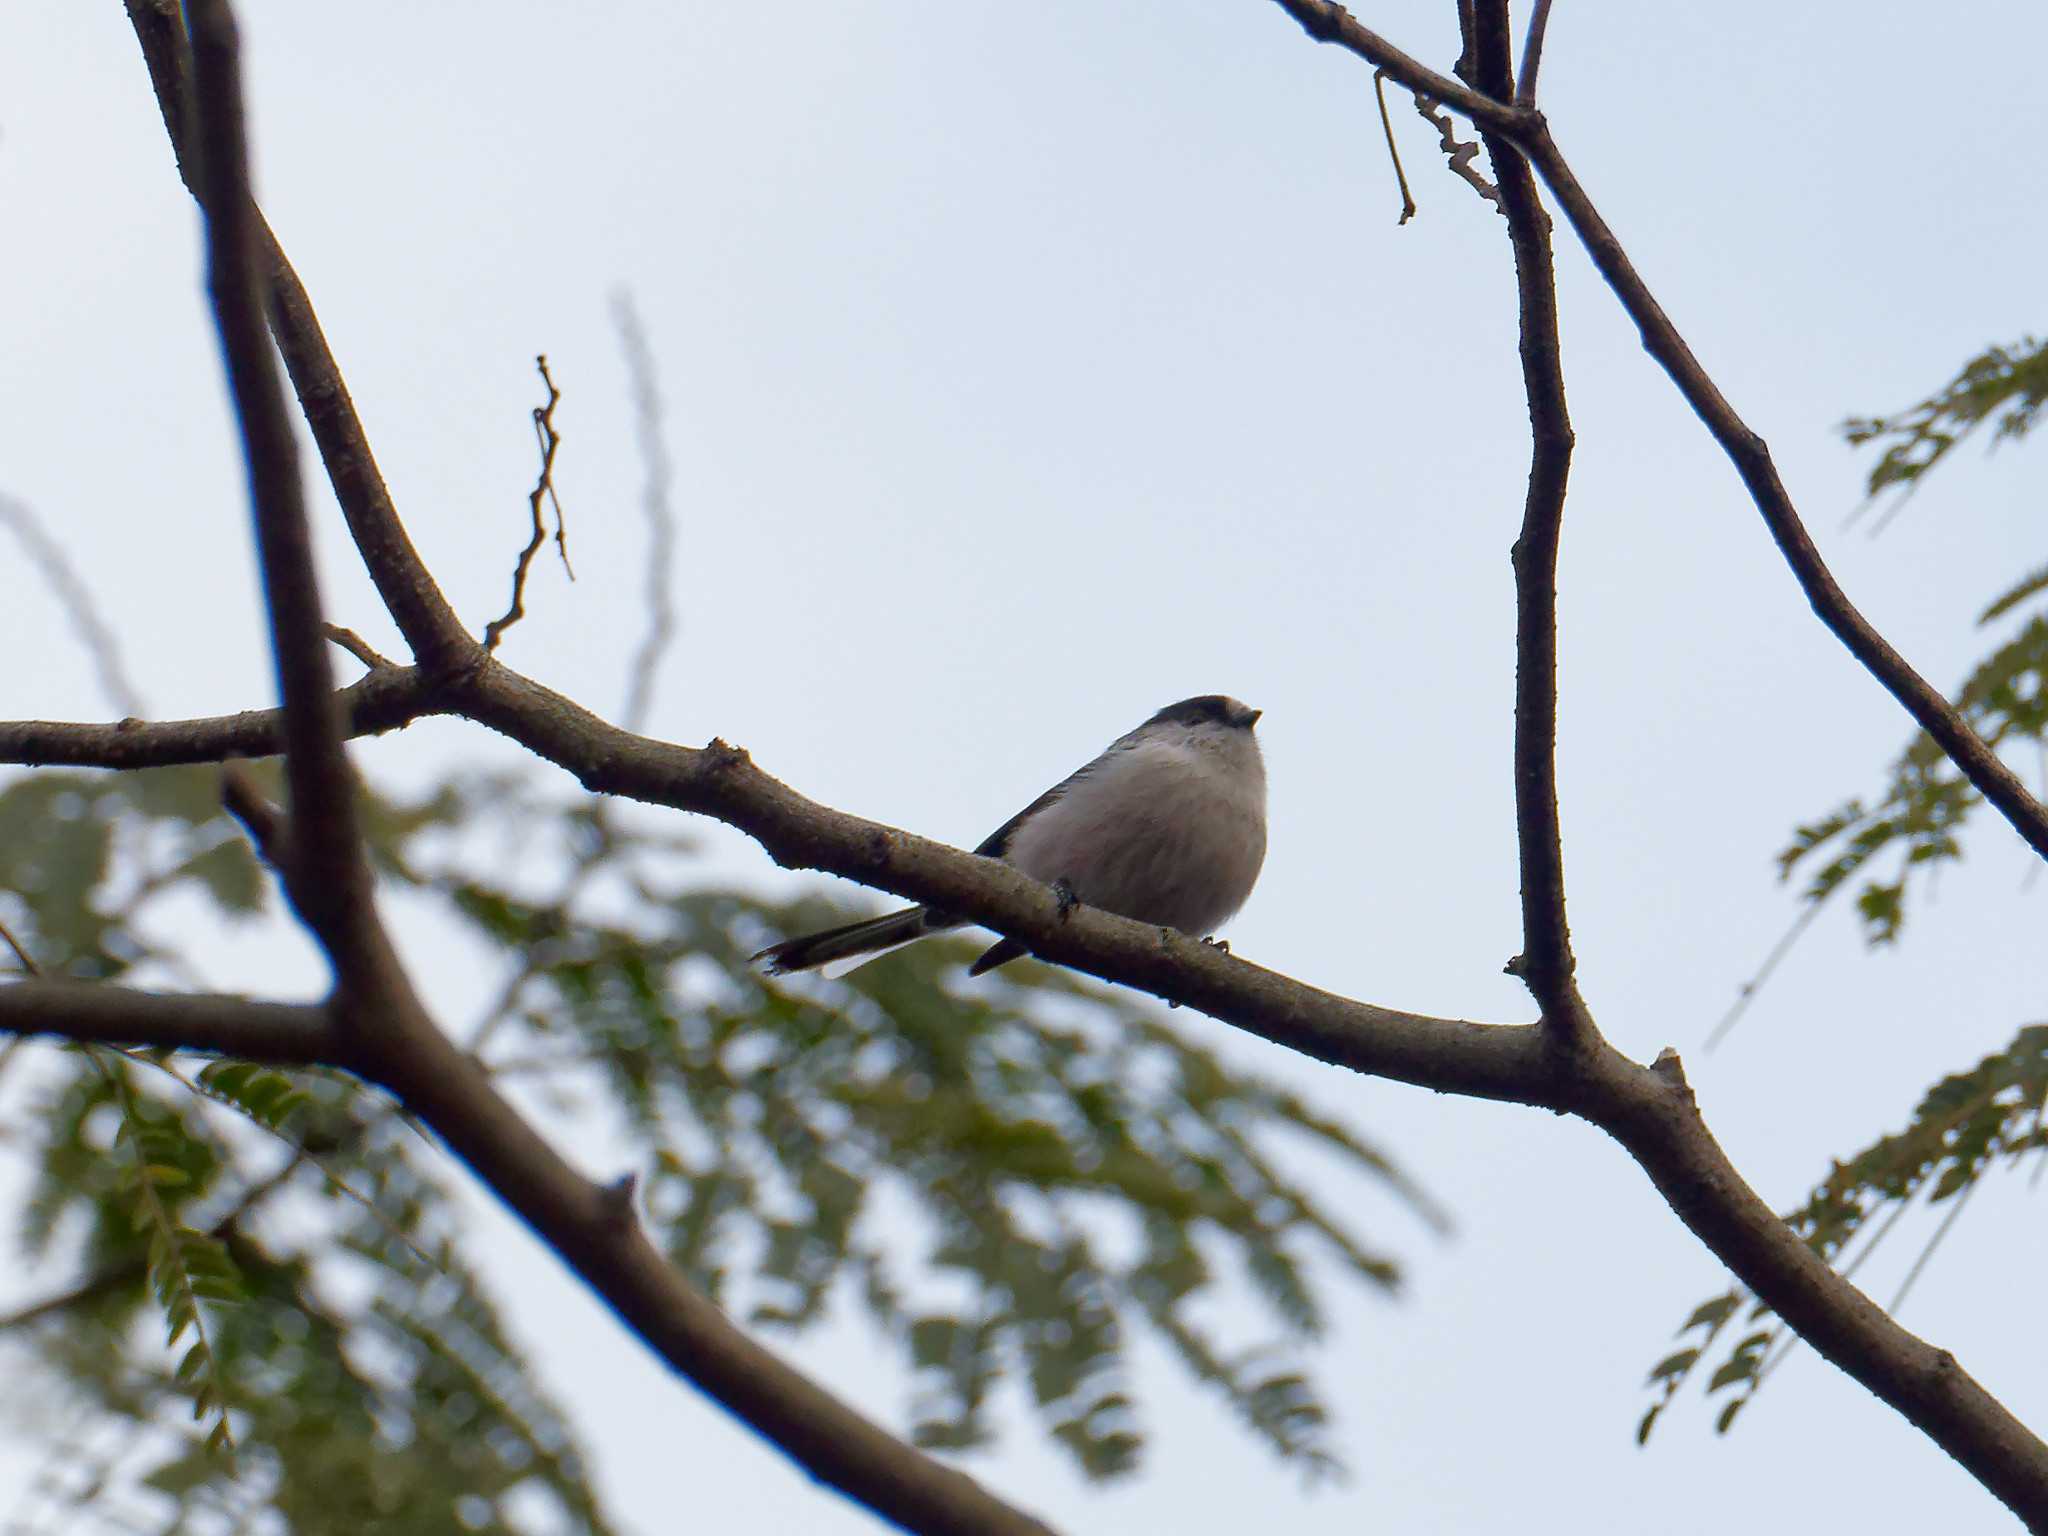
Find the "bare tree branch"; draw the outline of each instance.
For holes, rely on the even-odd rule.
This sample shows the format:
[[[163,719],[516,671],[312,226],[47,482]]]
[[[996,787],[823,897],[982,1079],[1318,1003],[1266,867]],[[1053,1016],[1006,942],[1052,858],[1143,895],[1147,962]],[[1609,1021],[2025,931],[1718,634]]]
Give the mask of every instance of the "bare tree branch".
[[[294,431],[287,413],[264,312],[264,281],[259,272],[261,232],[249,181],[236,26],[224,0],[194,0],[186,6],[198,99],[199,199],[207,215],[210,289],[248,469],[259,562],[281,692],[295,854],[286,889],[344,977],[367,945],[373,887],[356,820],[356,781],[344,753]]]
[[[545,354],[535,358],[536,366],[548,395],[545,403],[531,411],[541,457],[536,482],[529,496],[530,534],[515,563],[508,610],[485,626],[483,649],[494,653],[504,633],[525,616],[524,593],[532,562],[548,536],[542,508],[552,502],[556,517],[554,536],[564,569],[574,579],[566,548],[566,531],[561,504],[553,482],[554,464],[561,440],[553,421],[561,396],[550,374]]]
[[[35,721],[0,722],[0,762],[32,766],[63,766],[131,769],[279,755],[284,749],[283,717],[279,710],[267,709],[215,717],[163,722],[130,719],[106,724]],[[435,696],[423,671],[408,666],[373,671],[335,696],[343,730],[351,737],[381,734],[428,715],[448,712],[448,705]]]
[[[94,982],[34,978],[0,985],[0,1030],[22,1037],[44,1036],[84,1043],[153,1046],[210,1053],[281,1066],[344,1065],[342,1047],[324,1006],[262,1002],[225,995],[143,993]]]
[[[1512,551],[1517,596],[1514,772],[1525,947],[1512,968],[1522,977],[1562,1039],[1576,1043],[1595,1031],[1576,986],[1566,910],[1556,772],[1557,696],[1556,572],[1563,511],[1574,441],[1563,384],[1550,225],[1527,162],[1512,144],[1497,134],[1485,133],[1514,253],[1520,323],[1519,349],[1532,433],[1532,457],[1522,529]],[[1480,0],[1469,10],[1465,54],[1473,62],[1474,86],[1491,94],[1510,89],[1506,0]]]
[[[1515,105],[1523,109],[1534,108],[1538,78],[1552,0],[1535,0],[1525,40],[1521,67],[1518,73],[1515,90]]]
[[[1324,0],[1275,0],[1315,41],[1334,44],[1371,61],[1404,87],[1446,104],[1477,123],[1501,131],[1513,131],[1523,119],[1516,109],[1428,68],[1355,20],[1344,6]]]
[[[401,524],[344,381],[301,282],[260,213],[256,215],[259,261],[267,275],[271,317],[290,378],[349,529],[377,589],[418,663],[436,676],[474,665],[480,651],[429,574]],[[122,0],[142,50],[182,179],[193,188],[196,169],[190,143],[191,98],[190,65],[179,0]]]
[[[1499,173],[1513,232],[1522,291],[1523,359],[1538,447],[1523,533],[1516,552],[1518,602],[1517,787],[1526,923],[1533,933],[1554,909],[1559,952],[1566,960],[1561,884],[1549,901],[1544,841],[1532,841],[1529,809],[1555,811],[1554,785],[1536,777],[1551,770],[1551,752],[1523,730],[1546,710],[1554,738],[1554,691],[1547,683],[1533,698],[1530,680],[1532,597],[1539,597],[1533,533],[1549,532],[1553,562],[1555,527],[1538,510],[1546,429],[1570,441],[1557,385],[1555,421],[1545,422],[1555,355],[1554,296],[1530,291],[1533,255],[1547,274],[1547,224],[1516,146],[1526,150],[1658,358],[1738,469],[1817,612],[2035,847],[2048,855],[2048,818],[1994,752],[1863,620],[1834,583],[1800,524],[1760,438],[1743,424],[1693,358],[1572,176],[1538,112],[1522,108],[1504,122],[1497,112],[1512,94],[1506,0],[1460,0],[1465,47],[1459,70],[1487,106],[1484,113],[1453,101],[1479,123]],[[1900,1356],[1898,1338],[1868,1339],[1838,1357],[1814,1330],[1838,1344],[1857,1313],[1885,1315],[1844,1280],[1849,1295],[1785,1321],[1913,1420],[2036,1529],[2048,1529],[2048,1448],[1975,1384],[1959,1396],[1954,1389],[1961,1373],[1952,1356],[1919,1343]],[[1746,1187],[1693,1185],[1672,1178],[1671,1153],[1684,1151],[1693,1133],[1613,1118],[1603,1094],[1585,1112],[1630,1148],[1676,1211],[1723,1258],[1746,1245],[1729,1223],[1754,1196]],[[1276,0],[1319,40],[1337,42],[1399,78],[1410,63],[1336,7],[1305,0]],[[1676,1056],[1669,1055],[1650,1071],[1686,1093]],[[1543,314],[1550,314],[1548,363],[1530,343],[1541,340]],[[1790,1273],[1782,1276],[1803,1309],[1808,1300]],[[1589,1020],[1577,1040],[1595,1039]],[[1560,497],[1565,459],[1556,465]]]
[[[1343,7],[1320,0],[1274,0],[1314,38],[1350,51],[1414,90],[1425,92],[1522,148],[1637,327],[1647,351],[1657,360],[1730,459],[1810,604],[1826,626],[1941,747],[1959,769],[2037,853],[2048,859],[2048,811],[1951,705],[1886,642],[1850,602],[1827,568],[1781,482],[1764,439],[1743,421],[1712,381],[1630,262],[1622,246],[1571,171],[1539,111],[1512,106],[1461,85],[1445,91],[1444,80],[1354,20]]]
[[[1862,665],[1885,687],[2036,852],[2048,860],[2048,810],[1963,718],[1865,619],[1837,584],[1805,528],[1777,472],[1766,441],[1740,417],[1709,376],[1640,277],[1619,242],[1584,191],[1539,116],[1518,139],[1640,333],[1645,349],[1657,360],[1733,464],[1816,615]]]

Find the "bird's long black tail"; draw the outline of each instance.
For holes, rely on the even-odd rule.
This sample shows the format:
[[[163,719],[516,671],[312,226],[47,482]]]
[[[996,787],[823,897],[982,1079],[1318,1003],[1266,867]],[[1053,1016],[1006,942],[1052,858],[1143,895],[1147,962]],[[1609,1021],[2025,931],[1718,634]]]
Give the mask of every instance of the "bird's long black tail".
[[[784,941],[752,956],[752,961],[764,963],[771,975],[825,968],[828,975],[840,974],[886,951],[955,925],[933,916],[922,906]]]

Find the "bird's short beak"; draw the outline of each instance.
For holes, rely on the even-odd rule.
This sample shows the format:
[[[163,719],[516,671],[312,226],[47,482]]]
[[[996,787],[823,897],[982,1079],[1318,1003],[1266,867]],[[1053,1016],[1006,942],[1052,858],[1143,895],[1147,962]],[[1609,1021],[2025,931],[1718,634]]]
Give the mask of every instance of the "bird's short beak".
[[[1263,711],[1258,709],[1250,709],[1243,718],[1243,726],[1248,729],[1252,728],[1262,716]]]

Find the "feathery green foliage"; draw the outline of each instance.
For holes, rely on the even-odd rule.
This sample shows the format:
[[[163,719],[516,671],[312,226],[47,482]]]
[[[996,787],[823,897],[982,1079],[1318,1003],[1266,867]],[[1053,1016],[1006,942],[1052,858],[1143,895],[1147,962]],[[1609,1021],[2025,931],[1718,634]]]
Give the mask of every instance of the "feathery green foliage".
[[[1993,442],[2024,438],[2038,422],[2042,404],[2048,400],[2048,345],[2026,336],[2012,346],[1992,346],[1966,362],[1951,381],[1912,406],[1891,416],[1850,418],[1841,429],[1851,446],[1883,443],[1883,451],[1868,477],[1867,492],[1874,499],[1893,489],[1909,495],[1936,465],[1988,421],[1994,422]]]
[[[1809,903],[1820,903],[1859,879],[1855,903],[1869,944],[1891,944],[1901,933],[1908,887],[1964,854],[1959,834],[1982,799],[1925,733],[1918,733],[1892,766],[1880,797],[1852,798],[1813,822],[1799,827],[1778,858],[1782,878],[1804,865],[1815,865],[1803,894]],[[1993,442],[2022,439],[2035,428],[2048,393],[2048,346],[2029,338],[2011,347],[1993,347],[1966,363],[1953,381],[1895,417],[1854,418],[1843,428],[1851,445],[1886,445],[1867,482],[1872,499],[1893,490],[1909,496],[1948,453],[1987,421],[1994,422]],[[2007,632],[1968,676],[1954,701],[1971,728],[1996,748],[2035,747],[2025,768],[2039,770],[2048,741],[2048,606],[2022,611],[2048,591],[2048,564],[2012,582],[1980,615],[1979,625]]]

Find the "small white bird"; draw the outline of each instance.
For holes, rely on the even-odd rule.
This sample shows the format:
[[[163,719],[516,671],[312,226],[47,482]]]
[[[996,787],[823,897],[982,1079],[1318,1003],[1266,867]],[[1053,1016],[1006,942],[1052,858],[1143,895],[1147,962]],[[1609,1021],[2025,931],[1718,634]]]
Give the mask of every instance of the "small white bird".
[[[1060,890],[1068,900],[1205,938],[1243,907],[1262,867],[1266,843],[1266,781],[1253,727],[1262,713],[1228,697],[1208,694],[1168,705],[1013,817],[976,849]],[[962,926],[961,920],[921,906],[779,943],[752,957],[777,974],[821,968],[836,976],[903,944]],[[968,973],[976,976],[1025,954],[1025,947],[1006,937],[979,956]]]

